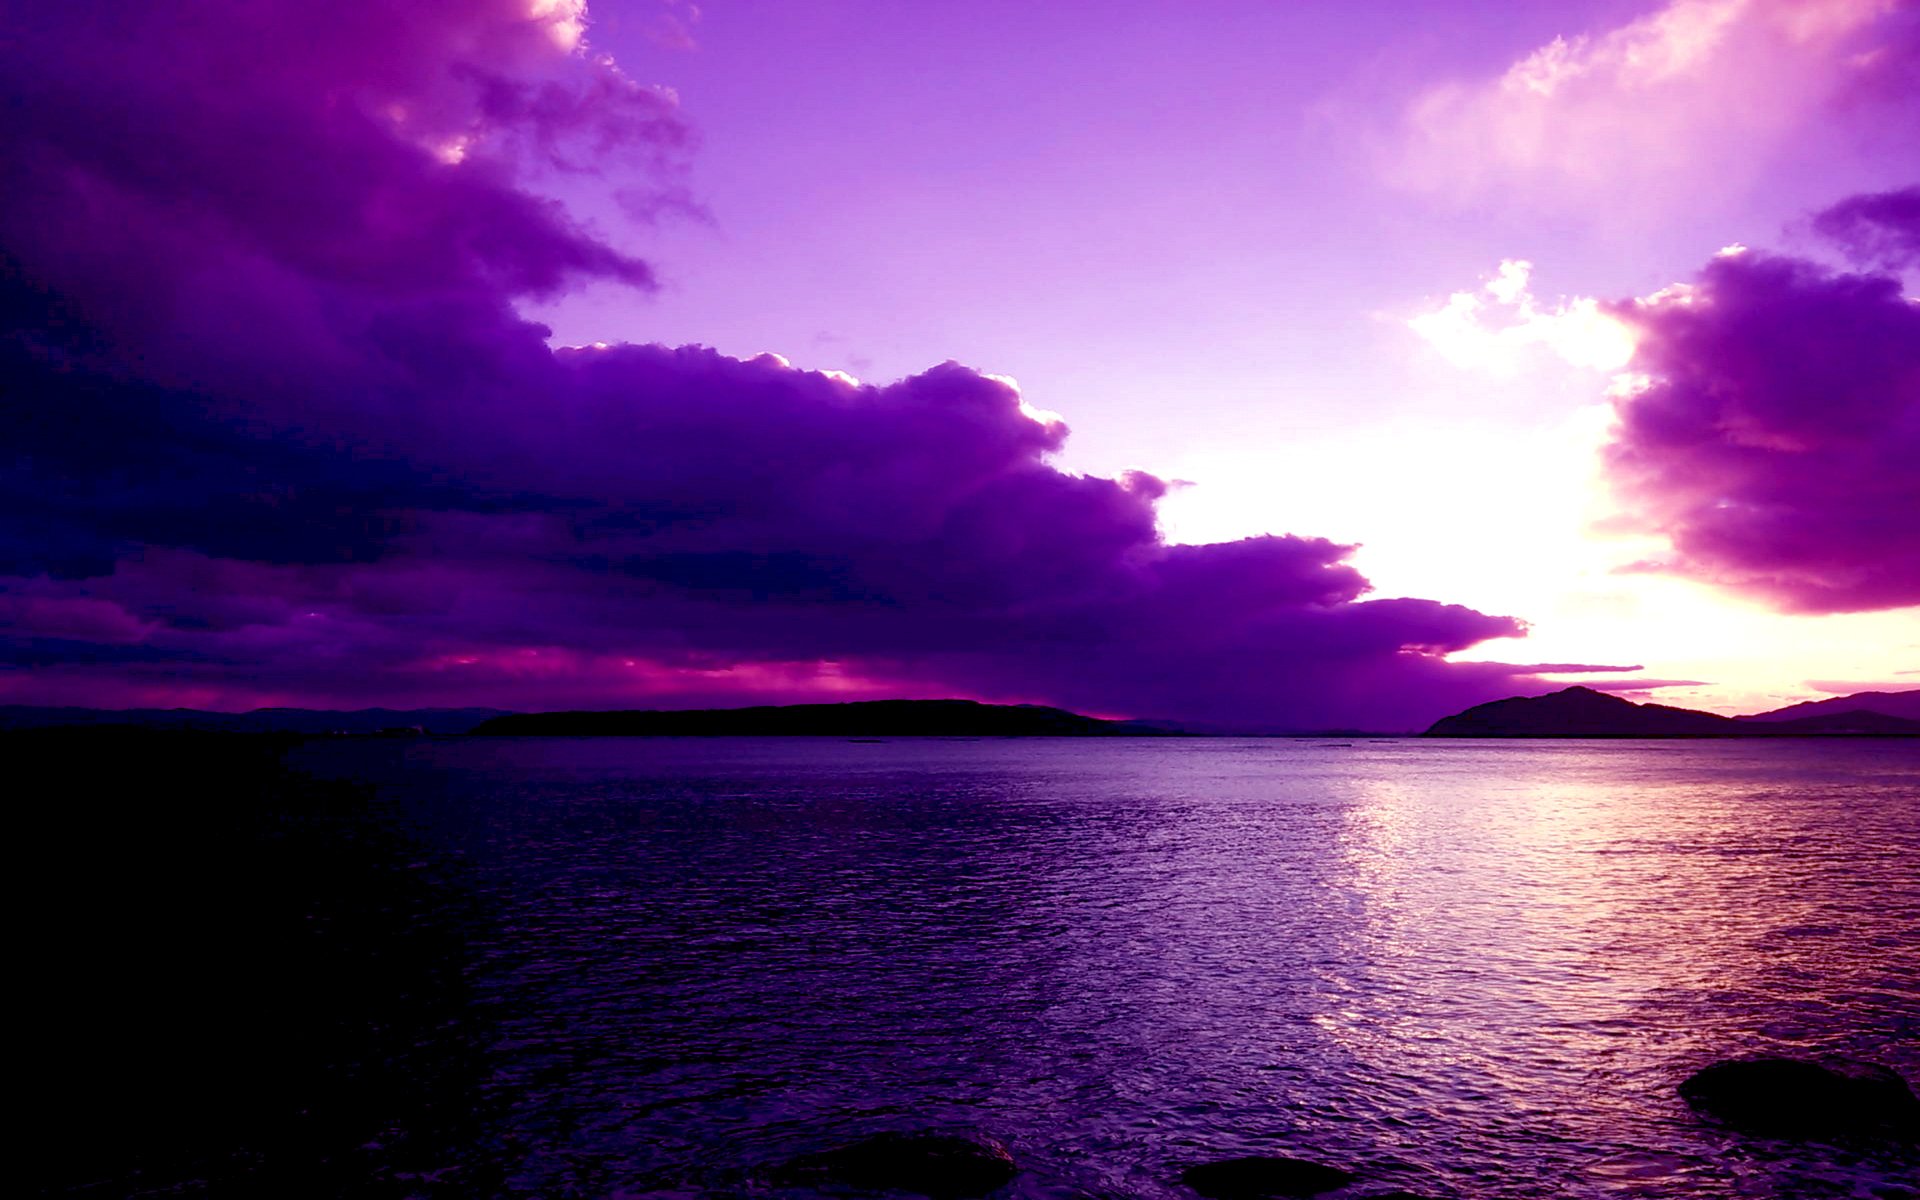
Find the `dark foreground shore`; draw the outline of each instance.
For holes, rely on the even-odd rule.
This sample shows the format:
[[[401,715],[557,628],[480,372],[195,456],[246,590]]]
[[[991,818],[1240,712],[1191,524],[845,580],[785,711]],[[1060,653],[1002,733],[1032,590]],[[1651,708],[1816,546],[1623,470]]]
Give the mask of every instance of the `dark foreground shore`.
[[[445,869],[406,837],[368,789],[310,779],[283,764],[291,737],[112,730],[0,734],[0,750],[23,781],[12,805],[25,956],[16,991],[25,1009],[15,1096],[25,1101],[16,1131],[27,1160],[27,1195],[483,1196],[501,1181],[485,1110],[485,1017],[466,990],[467,933],[479,918]]]

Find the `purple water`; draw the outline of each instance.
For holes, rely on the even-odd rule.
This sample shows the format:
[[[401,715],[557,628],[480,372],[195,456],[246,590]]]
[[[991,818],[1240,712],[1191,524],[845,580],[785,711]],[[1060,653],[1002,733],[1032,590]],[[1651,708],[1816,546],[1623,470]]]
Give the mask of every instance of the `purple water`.
[[[316,744],[295,757],[305,770],[372,781],[452,886],[478,900],[469,984],[490,1028],[482,1093],[507,1192],[538,1196],[786,1195],[753,1179],[757,1166],[887,1129],[968,1128],[1001,1139],[1021,1163],[1018,1196],[1190,1197],[1174,1180],[1182,1163],[1241,1153],[1293,1154],[1361,1171],[1353,1196],[1400,1186],[1430,1197],[1898,1196],[1920,1173],[1910,1151],[1885,1143],[1821,1146],[1757,1141],[1716,1130],[1685,1110],[1673,1086],[1695,1067],[1738,1052],[1839,1053],[1880,1061],[1920,1081],[1920,748],[1911,743],[1506,743],[1219,741],[534,740]]]

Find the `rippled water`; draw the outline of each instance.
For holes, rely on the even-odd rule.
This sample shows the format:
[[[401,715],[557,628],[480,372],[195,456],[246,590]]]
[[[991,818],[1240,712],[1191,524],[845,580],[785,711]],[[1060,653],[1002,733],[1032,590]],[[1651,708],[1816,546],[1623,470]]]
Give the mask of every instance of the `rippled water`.
[[[538,740],[321,745],[301,752],[305,770],[373,781],[447,887],[479,902],[465,937],[472,1008],[487,1015],[481,1110],[503,1190],[536,1196],[777,1192],[753,1180],[756,1166],[886,1129],[977,1129],[1007,1143],[1024,1169],[1013,1191],[1031,1197],[1179,1195],[1177,1166],[1209,1156],[1282,1152],[1360,1170],[1355,1196],[1399,1186],[1430,1196],[1872,1196],[1915,1177],[1912,1153],[1886,1143],[1828,1147],[1756,1142],[1705,1126],[1675,1098],[1674,1084],[1707,1061],[1739,1052],[1841,1053],[1885,1062],[1920,1082],[1920,748],[1911,743],[1506,743],[1211,741]]]

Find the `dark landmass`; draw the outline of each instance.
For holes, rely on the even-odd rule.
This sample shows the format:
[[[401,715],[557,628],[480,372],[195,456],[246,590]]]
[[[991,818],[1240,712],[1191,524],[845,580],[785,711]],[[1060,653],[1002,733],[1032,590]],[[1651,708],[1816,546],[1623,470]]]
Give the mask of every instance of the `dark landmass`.
[[[1097,719],[1056,708],[1028,705],[993,705],[964,700],[891,700],[841,703],[746,707],[738,709],[594,711],[511,714],[488,719],[471,732],[485,736],[798,736],[879,737],[952,736],[1132,737],[1177,736],[1178,731],[1156,723]]]
[[[1903,737],[1920,736],[1920,721],[1869,710],[1852,710],[1826,713],[1797,719],[1757,722],[1745,717],[1737,718],[1736,722],[1747,727],[1740,730],[1740,736],[1848,736]]]
[[[1864,711],[1920,722],[1920,688],[1895,692],[1865,692],[1822,700],[1801,703],[1770,711],[1737,718],[1744,721],[1775,722]]]
[[[488,708],[369,709],[341,711],[288,708],[264,708],[238,714],[190,709],[141,709],[109,710],[72,707],[0,706],[0,730],[44,729],[58,727],[130,726],[148,729],[235,733],[368,734],[408,729],[431,734],[460,734],[469,732],[484,721],[503,714],[503,710]]]
[[[404,820],[367,787],[302,775],[282,760],[307,735],[100,727],[0,732],[0,749],[11,769],[9,817],[20,846],[13,882],[29,916],[17,929],[16,1001],[27,1036],[13,1050],[12,1084],[31,1099],[15,1122],[28,1196],[344,1196],[423,1200],[504,1194],[508,1168],[487,1094],[498,1035],[467,982],[491,920],[464,883],[459,862],[414,840]]]
[[[1920,737],[1920,721],[1866,710],[1825,711],[1803,717],[1731,718],[1700,711],[1654,704],[1640,704],[1577,685],[1545,696],[1512,698],[1479,705],[1436,722],[1423,736],[1438,738],[1733,738],[1829,736]]]
[[[1273,731],[1184,725],[1169,721],[1100,719],[1048,706],[987,704],[965,700],[889,700],[697,710],[633,710],[514,713],[492,707],[332,710],[265,708],[239,713],[186,709],[105,709],[0,705],[0,731],[111,726],[198,732],[338,736],[397,734],[517,736],[832,736],[865,738],[939,736],[1379,738],[1403,735],[1351,729]],[[1518,738],[1641,738],[1795,736],[1920,737],[1920,690],[1859,693],[1736,718],[1659,704],[1639,704],[1577,685],[1546,696],[1495,701],[1440,720],[1423,736]]]
[[[1556,737],[1737,737],[1740,727],[1733,719],[1708,713],[1653,704],[1640,704],[1577,685],[1545,696],[1511,698],[1479,705],[1436,722],[1423,736],[1525,738]]]

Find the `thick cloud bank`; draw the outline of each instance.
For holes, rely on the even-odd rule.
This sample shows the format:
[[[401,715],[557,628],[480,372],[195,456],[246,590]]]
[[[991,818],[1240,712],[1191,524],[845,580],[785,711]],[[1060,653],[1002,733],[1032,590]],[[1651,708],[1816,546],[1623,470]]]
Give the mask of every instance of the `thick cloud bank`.
[[[1163,544],[1155,526],[1159,479],[1074,477],[1048,464],[1067,429],[1025,407],[1011,385],[951,362],[884,388],[696,348],[627,345],[554,351],[512,304],[593,277],[650,287],[651,269],[537,194],[541,177],[620,161],[666,188],[689,138],[672,100],[587,51],[577,4],[433,1],[8,7],[17,36],[0,45],[0,353],[9,415],[0,484],[0,696],[12,702],[601,705],[954,693],[1258,727],[1413,727],[1463,705],[1537,686],[1516,668],[1446,663],[1444,654],[1523,631],[1516,621],[1419,599],[1369,599],[1344,545],[1290,535],[1195,547]]]
[[[1612,475],[1639,526],[1670,538],[1674,555],[1653,567],[1723,585],[1788,612],[1823,613],[1877,610],[1920,604],[1920,359],[1920,307],[1891,275],[1838,273],[1801,259],[1744,252],[1717,257],[1692,284],[1614,310],[1640,337],[1633,364],[1648,384],[1620,403],[1621,427],[1607,457]],[[1858,261],[1891,267],[1912,266],[1920,239],[1920,192],[1910,190],[1848,200],[1816,218],[1815,225]]]

